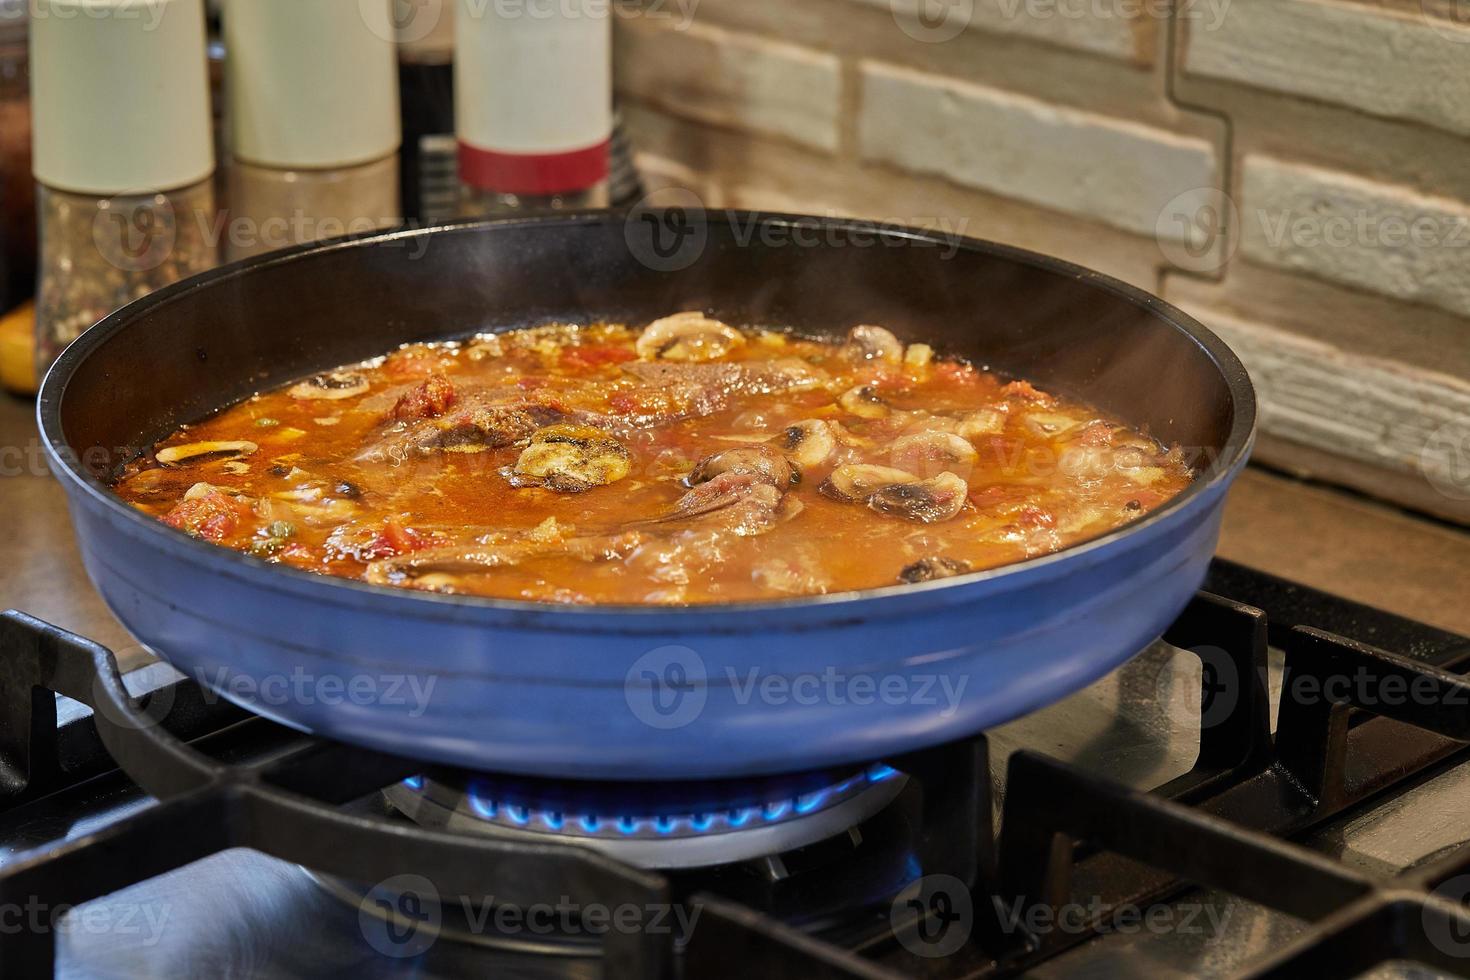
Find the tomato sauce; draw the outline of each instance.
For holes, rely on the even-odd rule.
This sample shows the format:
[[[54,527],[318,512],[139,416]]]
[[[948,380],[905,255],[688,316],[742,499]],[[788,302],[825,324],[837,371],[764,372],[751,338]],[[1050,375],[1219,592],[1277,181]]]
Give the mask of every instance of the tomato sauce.
[[[1087,406],[901,342],[881,327],[859,326],[840,344],[769,330],[741,330],[686,312],[644,327],[551,325],[401,350],[247,399],[171,435],[123,470],[114,487],[123,500],[185,533],[291,567],[406,588],[552,602],[681,604],[752,600],[852,590],[952,576],[1046,554],[1124,525],[1171,499],[1193,478],[1182,454]]]

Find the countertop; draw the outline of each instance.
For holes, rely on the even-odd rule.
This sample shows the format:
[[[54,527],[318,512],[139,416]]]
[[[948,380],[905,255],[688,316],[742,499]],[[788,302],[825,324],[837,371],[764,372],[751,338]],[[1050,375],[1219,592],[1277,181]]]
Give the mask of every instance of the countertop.
[[[1228,503],[1220,551],[1224,557],[1470,636],[1470,534],[1351,495],[1251,469],[1241,478]],[[34,402],[0,395],[0,513],[6,517],[0,537],[0,609],[16,608],[101,642],[114,650],[125,669],[147,657],[107,609],[83,572],[61,489],[47,472],[34,424]]]

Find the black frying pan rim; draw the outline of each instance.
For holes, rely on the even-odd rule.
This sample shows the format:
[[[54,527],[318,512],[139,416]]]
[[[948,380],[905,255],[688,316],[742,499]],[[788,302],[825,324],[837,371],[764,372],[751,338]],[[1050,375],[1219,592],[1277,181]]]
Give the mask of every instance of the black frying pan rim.
[[[328,602],[351,595],[413,606],[422,615],[437,609],[471,607],[521,614],[610,615],[675,617],[788,610],[819,605],[839,614],[843,607],[878,599],[950,591],[1075,560],[1167,520],[1198,497],[1231,479],[1255,441],[1258,418],[1255,392],[1246,369],[1228,345],[1192,317],[1150,293],[1099,272],[1051,256],[995,242],[851,219],[736,209],[708,209],[704,213],[734,220],[791,227],[812,227],[930,243],[990,255],[1045,271],[1079,279],[1139,306],[1185,336],[1206,353],[1226,384],[1232,408],[1231,428],[1217,458],[1184,491],[1140,519],[1047,555],[935,581],[779,599],[666,606],[642,604],[562,604],[466,595],[450,595],[384,586],[294,569],[189,537],[130,507],[80,464],[80,455],[71,451],[61,425],[61,407],[74,371],[112,335],[127,328],[139,314],[162,307],[196,292],[277,264],[304,261],[317,254],[407,240],[426,235],[521,225],[564,226],[626,222],[629,212],[602,210],[513,219],[475,219],[438,223],[419,228],[357,234],[299,246],[221,266],[161,289],[114,312],[86,331],[63,351],[44,378],[37,404],[37,422],[45,448],[65,478],[115,518],[123,520],[157,546],[229,578],[247,578],[252,585],[268,584],[276,591],[309,592]]]

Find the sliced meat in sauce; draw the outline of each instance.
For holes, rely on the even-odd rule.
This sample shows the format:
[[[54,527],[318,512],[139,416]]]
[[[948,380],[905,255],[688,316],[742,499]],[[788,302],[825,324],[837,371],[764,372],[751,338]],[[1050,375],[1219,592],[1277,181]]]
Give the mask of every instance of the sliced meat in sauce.
[[[175,433],[122,471],[114,488],[126,501],[183,532],[278,564],[390,586],[551,602],[690,603],[751,600],[931,581],[1043,554],[1116,528],[1165,503],[1191,481],[1181,454],[1087,405],[1061,398],[1028,381],[997,377],[873,324],[856,324],[848,337],[825,342],[771,330],[737,329],[697,311],[685,311],[646,325],[549,325],[444,344],[416,345],[260,394]]]

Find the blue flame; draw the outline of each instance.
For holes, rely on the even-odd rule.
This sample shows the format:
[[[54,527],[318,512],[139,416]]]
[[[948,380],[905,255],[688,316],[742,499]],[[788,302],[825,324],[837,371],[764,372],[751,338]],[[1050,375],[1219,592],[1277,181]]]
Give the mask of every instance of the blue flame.
[[[471,791],[468,798],[469,805],[476,814],[487,820],[493,820],[497,818],[498,809],[495,802]]]
[[[885,781],[898,775],[898,771],[892,767],[884,764],[878,764],[869,768],[865,776],[871,784]]]
[[[612,817],[592,813],[568,814],[561,810],[541,810],[494,799],[484,788],[472,788],[467,797],[469,809],[482,819],[507,822],[524,828],[535,821],[556,833],[573,826],[592,836],[614,830],[621,836],[633,836],[649,830],[663,836],[674,834],[684,825],[696,835],[743,828],[754,823],[771,824],[816,812],[859,791],[867,786],[887,781],[901,774],[887,764],[876,764],[836,784],[789,798],[772,800],[762,804],[721,811],[674,815],[638,816],[627,814]],[[404,785],[416,792],[423,790],[424,777],[416,776],[404,780]]]
[[[824,790],[798,797],[794,804],[795,811],[800,814],[806,814],[812,812],[821,806],[829,796],[829,790]]]

